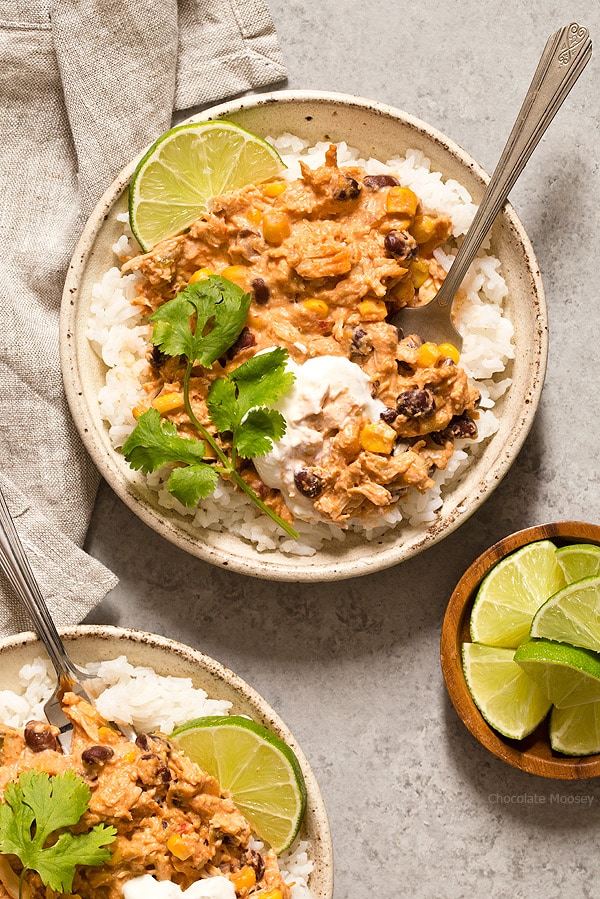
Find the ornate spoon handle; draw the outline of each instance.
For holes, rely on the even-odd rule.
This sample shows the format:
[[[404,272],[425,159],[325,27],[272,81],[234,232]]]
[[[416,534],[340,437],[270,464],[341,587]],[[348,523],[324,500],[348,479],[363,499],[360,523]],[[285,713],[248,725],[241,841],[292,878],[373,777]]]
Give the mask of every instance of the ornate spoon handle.
[[[574,22],[554,33],[548,40],[514,126],[471,226],[434,301],[443,307],[451,302],[480,246],[537,144],[591,57],[592,45],[588,29]]]
[[[47,651],[59,677],[68,680],[84,678],[86,673],[80,671],[70,659],[66,652],[33,573],[19,537],[2,491],[0,489],[0,567],[26,608],[35,628]]]

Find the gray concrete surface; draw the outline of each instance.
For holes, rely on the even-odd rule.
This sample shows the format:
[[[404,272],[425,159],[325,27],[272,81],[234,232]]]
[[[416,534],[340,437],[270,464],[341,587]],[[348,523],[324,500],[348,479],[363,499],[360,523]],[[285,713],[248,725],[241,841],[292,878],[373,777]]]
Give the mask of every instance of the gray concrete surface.
[[[578,0],[568,5],[551,0],[486,2],[396,4],[377,0],[269,0],[290,74],[286,87],[343,91],[390,103],[428,121],[459,143],[490,172],[499,156],[548,34],[574,19],[589,27],[598,49],[510,196],[535,246],[546,288],[550,322],[549,364],[542,400],[534,426],[514,466],[485,505],[455,533],[410,562],[367,578],[314,586],[261,582],[211,567],[166,544],[127,510],[105,484],[100,491],[86,548],[115,571],[121,583],[88,620],[144,628],[194,645],[237,671],[277,708],[312,762],[328,806],[336,858],[336,899],[415,897],[422,899],[594,896],[600,874],[600,782],[563,783],[523,774],[498,761],[475,742],[459,720],[446,695],[439,665],[439,634],[445,606],[456,580],[482,550],[508,533],[533,524],[563,519],[600,522],[598,391],[600,331],[597,276],[600,12],[597,0]]]

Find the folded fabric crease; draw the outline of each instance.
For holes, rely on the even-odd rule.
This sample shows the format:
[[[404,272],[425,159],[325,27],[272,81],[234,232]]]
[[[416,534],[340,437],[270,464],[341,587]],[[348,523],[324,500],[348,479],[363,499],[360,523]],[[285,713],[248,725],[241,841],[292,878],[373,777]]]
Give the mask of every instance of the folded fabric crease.
[[[4,324],[0,331],[0,483],[55,620],[60,625],[79,623],[117,582],[116,576],[82,549],[100,477],[78,438],[63,392],[58,348],[60,303],[66,271],[85,218],[122,167],[173,122],[174,114],[281,81],[286,75],[272,20],[263,0],[162,0],[146,4],[137,0],[48,0],[32,4],[27,0],[0,0],[0,77],[3,87],[0,108],[0,150],[3,160],[0,197],[0,310]],[[0,576],[0,637],[32,627],[7,583]]]

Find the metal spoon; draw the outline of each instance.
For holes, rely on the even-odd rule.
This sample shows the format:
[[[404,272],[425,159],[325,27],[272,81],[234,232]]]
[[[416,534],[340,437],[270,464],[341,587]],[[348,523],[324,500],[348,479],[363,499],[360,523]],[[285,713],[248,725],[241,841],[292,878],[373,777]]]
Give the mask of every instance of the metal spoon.
[[[466,234],[449,271],[436,296],[428,304],[418,307],[403,307],[392,317],[392,323],[402,328],[405,334],[417,334],[429,341],[439,343],[450,341],[462,350],[462,337],[456,329],[451,316],[452,302],[475,256],[516,181],[548,126],[582,72],[592,53],[592,44],[587,28],[573,22],[554,33],[548,40],[515,124],[471,225]]]
[[[92,679],[90,675],[72,662],[58,633],[27,558],[4,496],[0,489],[0,567],[28,611],[38,635],[45,647],[57,673],[57,685],[52,695],[46,703],[44,709],[47,720],[58,727],[60,731],[58,738],[63,751],[67,752],[70,746],[73,726],[64,713],[62,707],[61,700],[65,692],[73,692],[87,701],[92,702],[80,682]]]

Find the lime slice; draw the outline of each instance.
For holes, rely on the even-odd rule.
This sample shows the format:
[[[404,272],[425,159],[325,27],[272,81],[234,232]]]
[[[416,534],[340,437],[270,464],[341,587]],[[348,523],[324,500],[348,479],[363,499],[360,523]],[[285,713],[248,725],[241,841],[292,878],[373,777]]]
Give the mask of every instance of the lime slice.
[[[178,126],[166,132],[151,146],[139,163],[132,178],[129,199],[129,215],[131,228],[142,248],[146,251],[163,239],[181,232],[207,210],[208,201],[226,191],[275,177],[285,167],[279,155],[269,143],[256,135],[230,122],[224,121],[209,121]]]
[[[556,556],[565,576],[566,583],[568,584],[586,577],[600,575],[600,546],[592,544],[573,544],[557,549]]]
[[[588,650],[543,639],[528,639],[521,644],[514,655],[514,660],[540,687],[553,704],[560,708],[567,708],[586,703],[600,701],[600,656]]]
[[[528,636],[533,617],[538,608],[554,593],[565,585],[564,577],[556,558],[556,547],[551,541],[543,540],[529,544],[513,553],[498,563],[483,580],[473,606],[470,625],[472,641],[488,645],[515,648]]]
[[[559,591],[543,604],[534,617],[531,628],[531,636],[545,638],[600,652],[600,575],[576,581]]]
[[[512,649],[493,647],[466,642],[463,646],[463,667],[468,688],[475,703],[486,721],[498,732],[513,739],[521,739],[534,731],[550,710],[551,703],[538,687],[513,660],[514,653]]]
[[[278,737],[266,728],[244,717],[234,716],[212,716],[193,720],[177,728],[171,736],[172,741],[206,772],[214,776],[252,826],[258,836],[270,844],[278,854],[290,846],[299,830],[306,807],[306,789],[300,765],[292,750]]]
[[[593,702],[565,709],[553,708],[550,718],[550,741],[553,750],[572,756],[582,756],[600,753],[600,703]]]

